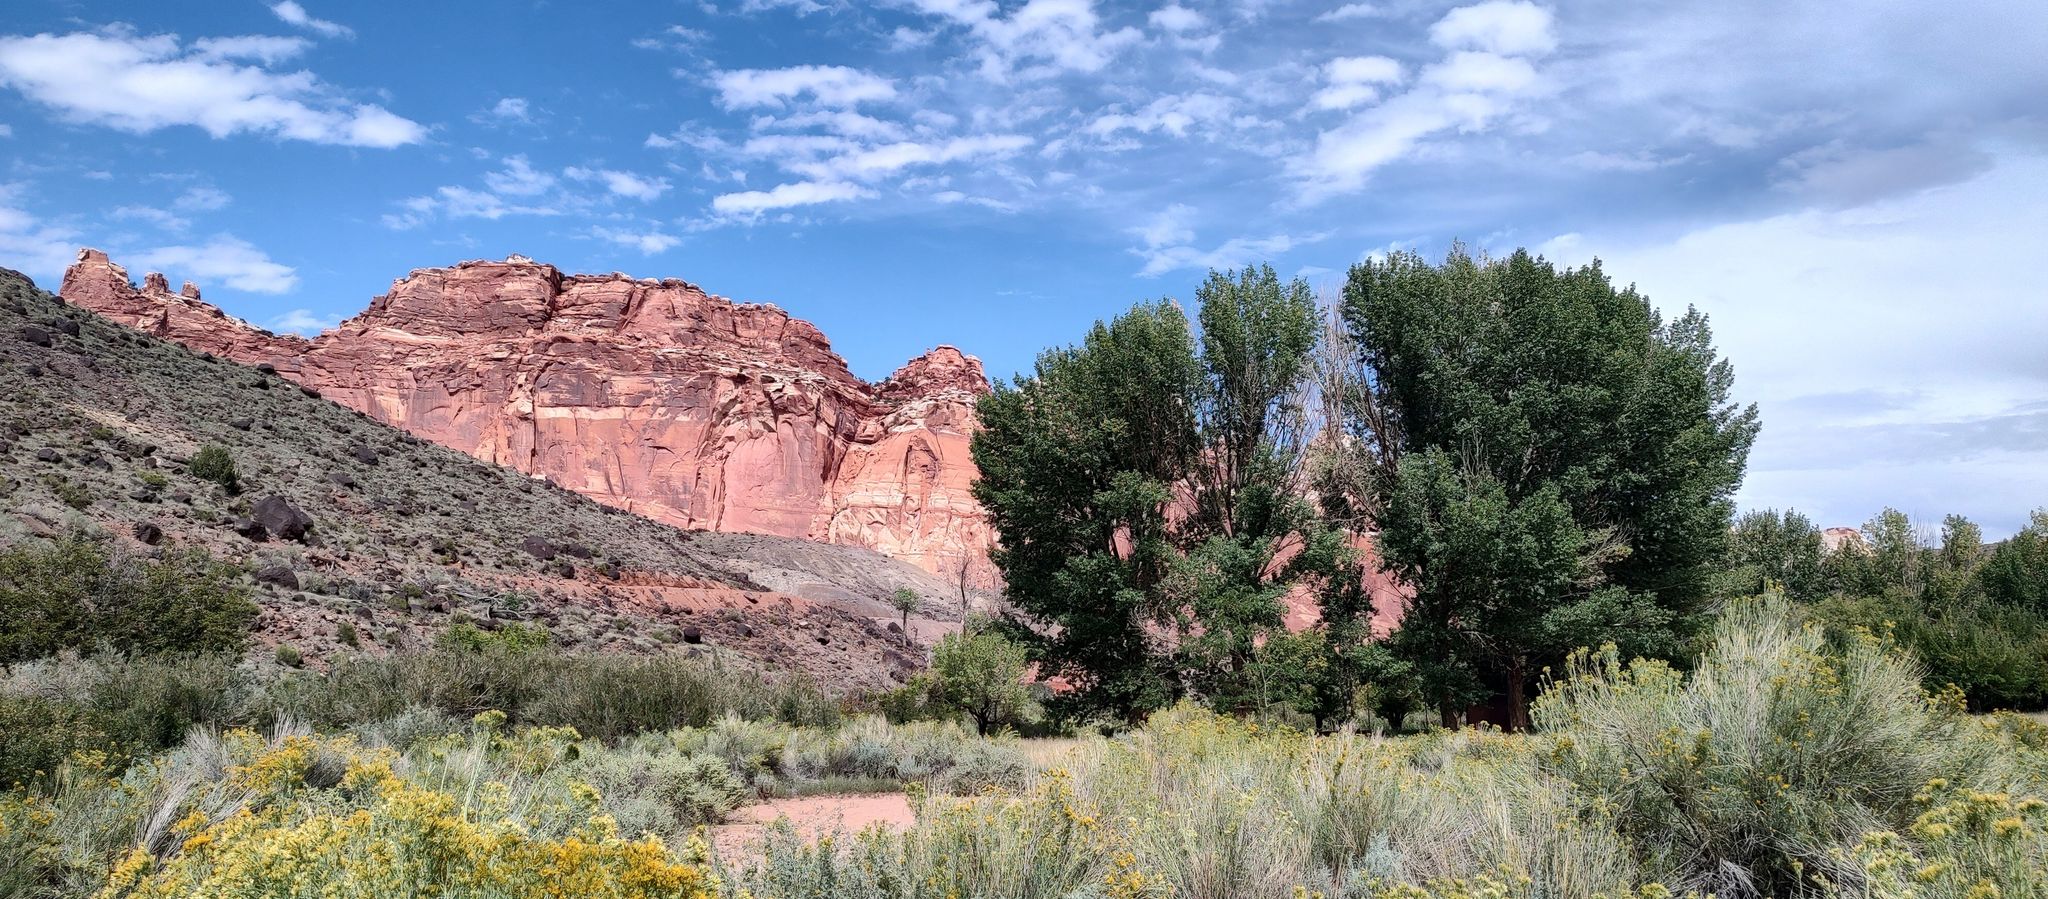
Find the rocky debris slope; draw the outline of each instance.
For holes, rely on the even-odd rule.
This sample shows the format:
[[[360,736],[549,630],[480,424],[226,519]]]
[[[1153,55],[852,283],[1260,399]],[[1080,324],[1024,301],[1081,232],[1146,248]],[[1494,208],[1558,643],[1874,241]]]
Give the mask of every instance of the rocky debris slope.
[[[680,280],[635,279],[622,274],[574,276],[519,256],[414,271],[354,318],[312,340],[263,332],[203,302],[192,284],[173,294],[162,275],[150,274],[140,289],[103,252],[87,249],[66,273],[61,292],[67,301],[142,331],[245,364],[263,365],[325,397],[436,443],[536,476],[618,508],[685,528],[798,537],[873,549],[954,581],[992,583],[989,526],[969,490],[975,474],[968,450],[975,400],[989,389],[979,361],[947,345],[931,350],[873,386],[854,376],[816,327],[773,306],[730,302]]]
[[[294,342],[237,324],[152,279],[143,290],[89,292],[106,278],[74,277],[74,295],[127,325],[189,339],[204,352],[147,336],[56,300],[15,272],[0,270],[0,545],[82,530],[106,534],[135,553],[196,546],[245,568],[262,604],[258,640],[295,648],[316,666],[343,652],[381,653],[425,644],[457,619],[494,627],[516,620],[545,626],[562,646],[593,651],[714,653],[742,662],[798,671],[827,686],[887,686],[922,662],[924,649],[902,634],[884,600],[900,586],[927,597],[924,617],[959,620],[952,582],[865,549],[779,537],[706,534],[657,523],[439,446],[332,403],[282,378],[292,359],[245,367],[221,357],[274,353]],[[238,492],[196,475],[190,462],[208,444],[226,448],[239,474]],[[89,254],[80,269],[109,265]]]

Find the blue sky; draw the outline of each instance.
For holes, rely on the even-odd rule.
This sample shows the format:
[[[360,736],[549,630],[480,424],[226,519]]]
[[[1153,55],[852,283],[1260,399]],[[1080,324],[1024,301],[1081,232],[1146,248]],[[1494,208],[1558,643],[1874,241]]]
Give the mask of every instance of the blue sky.
[[[1762,403],[1766,423],[1743,502],[1803,509],[1824,524],[1857,524],[1887,502],[1928,520],[1960,510],[2002,535],[2048,501],[2048,296],[2039,268],[2048,227],[2048,20],[2038,0],[1890,3],[1421,0],[1200,2],[719,0],[633,3],[15,2],[0,29],[0,261],[52,286],[78,245],[101,246],[130,268],[196,281],[229,312],[278,329],[313,331],[357,311],[408,269],[520,252],[574,270],[682,277],[734,299],[774,302],[820,325],[860,376],[876,379],[930,345],[956,343],[1003,376],[1140,297],[1188,296],[1206,269],[1264,261],[1334,293],[1348,264],[1395,247],[1439,255],[1454,238],[1495,253],[1525,245],[1572,264],[1596,258],[1670,310],[1694,303],[1711,313],[1744,397]]]

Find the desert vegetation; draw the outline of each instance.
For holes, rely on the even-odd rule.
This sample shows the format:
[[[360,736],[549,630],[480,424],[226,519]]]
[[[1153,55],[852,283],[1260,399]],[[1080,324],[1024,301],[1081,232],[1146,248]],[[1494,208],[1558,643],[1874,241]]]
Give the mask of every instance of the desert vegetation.
[[[531,596],[504,593],[460,608],[418,582],[339,590],[316,654],[263,630],[263,619],[330,596],[281,554],[224,559],[205,550],[234,542],[126,539],[80,527],[0,546],[0,894],[30,897],[931,897],[1956,897],[2048,897],[2048,726],[2014,712],[2048,705],[2048,516],[1996,544],[1959,516],[1930,529],[1887,509],[1854,534],[1827,535],[1796,512],[1734,512],[1756,413],[1730,402],[1733,374],[1697,313],[1669,318],[1595,267],[1562,270],[1526,253],[1492,261],[1456,252],[1438,264],[1405,254],[1356,266],[1335,305],[1264,267],[1210,276],[1193,319],[1173,302],[1138,304],[982,401],[976,492],[998,528],[1005,603],[937,640],[917,672],[886,688],[845,689],[709,651],[681,628],[635,636],[631,654],[564,633],[570,620]],[[785,824],[745,847],[712,839],[744,806],[793,796],[904,792],[915,822],[812,837]],[[173,478],[206,483],[224,512],[281,475],[258,455],[208,442],[181,468],[138,467],[129,503],[156,503]],[[894,646],[935,595],[893,584],[874,603]],[[560,545],[534,537],[517,552],[577,575]],[[446,537],[409,543],[457,562],[474,551]],[[114,467],[80,463],[75,483],[106,487]],[[316,541],[352,533],[347,519],[318,522]],[[1389,603],[1404,612],[1391,633],[1372,625]],[[377,625],[413,621],[414,640]]]

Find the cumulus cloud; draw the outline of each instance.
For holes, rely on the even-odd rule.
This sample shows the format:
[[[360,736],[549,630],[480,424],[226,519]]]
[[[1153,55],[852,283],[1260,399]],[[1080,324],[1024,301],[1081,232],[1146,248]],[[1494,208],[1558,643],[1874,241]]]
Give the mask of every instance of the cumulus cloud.
[[[264,251],[245,241],[230,235],[219,235],[202,244],[163,246],[131,255],[133,268],[179,273],[181,278],[206,283],[222,283],[233,289],[255,293],[275,294],[289,292],[297,286],[298,279],[294,268],[274,261]]]
[[[1549,53],[1556,48],[1552,13],[1526,0],[1488,0],[1484,3],[1452,9],[1429,30],[1432,41],[1446,48],[1475,50],[1502,55],[1537,55]]]
[[[342,38],[352,38],[354,34],[353,30],[344,25],[314,17],[296,0],[282,0],[270,7],[274,15],[285,23],[329,37]]]
[[[1154,10],[1147,19],[1153,27],[1169,32],[1178,34],[1203,27],[1208,22],[1200,13],[1176,3]]]
[[[350,102],[308,72],[273,72],[264,60],[249,66],[194,46],[185,48],[174,35],[143,36],[119,28],[99,32],[0,37],[0,83],[55,111],[68,120],[142,134],[177,125],[199,126],[217,139],[248,132],[324,144],[387,148],[418,142],[426,137],[424,126],[375,105]]]
[[[777,69],[750,69],[721,72],[713,78],[723,106],[729,110],[763,106],[781,108],[797,98],[806,97],[821,105],[832,107],[852,107],[862,103],[887,100],[896,97],[896,89],[890,80],[865,71],[843,66],[803,65]]]
[[[743,216],[756,215],[765,211],[826,203],[840,202],[874,197],[874,191],[854,184],[819,182],[796,182],[782,184],[765,191],[748,191],[721,195],[713,198],[713,209],[722,214]]]

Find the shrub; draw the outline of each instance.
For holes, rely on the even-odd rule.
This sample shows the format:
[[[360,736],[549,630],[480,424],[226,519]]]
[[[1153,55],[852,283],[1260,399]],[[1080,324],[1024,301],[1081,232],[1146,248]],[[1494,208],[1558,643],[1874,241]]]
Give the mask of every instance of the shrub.
[[[51,703],[75,710],[90,742],[73,742],[74,749],[95,751],[114,767],[179,744],[194,725],[225,725],[241,721],[250,694],[247,676],[235,667],[235,657],[220,655],[168,655],[134,658],[115,656],[87,657],[68,654],[51,659],[14,666],[0,685],[0,696],[9,700]],[[0,764],[11,764],[15,749],[0,748]]]
[[[0,695],[0,788],[34,783],[57,771],[60,765],[77,753],[97,750],[107,744],[107,737],[96,725],[88,709],[82,704],[33,696]]]
[[[294,646],[287,644],[279,644],[275,650],[275,658],[278,663],[287,667],[296,668],[303,666],[304,660],[302,652]]]
[[[657,839],[622,840],[613,821],[599,813],[594,792],[546,780],[554,765],[543,760],[531,775],[562,790],[562,800],[542,808],[520,805],[520,783],[498,778],[522,766],[518,742],[490,740],[480,751],[480,763],[458,773],[475,777],[462,792],[446,790],[430,779],[444,769],[402,776],[391,753],[362,750],[350,741],[294,737],[256,748],[253,735],[233,736],[236,749],[219,782],[249,797],[239,809],[195,808],[177,820],[166,848],[136,847],[114,865],[99,895],[110,899],[201,895],[228,899],[323,893],[351,896],[468,896],[522,899],[571,895],[604,899],[709,899],[704,870],[676,857]]]
[[[1625,667],[1613,651],[1580,655],[1571,662],[1570,679],[1548,691],[1536,708],[1538,725],[1559,735],[1547,761],[1598,807],[1613,810],[1618,828],[1635,842],[1653,872],[1675,885],[1723,896],[1788,895],[1812,888],[1820,877],[1837,883],[1853,874],[1836,851],[1869,830],[1904,829],[1913,819],[1913,795],[1930,778],[1967,767],[1959,735],[1964,719],[1925,696],[1915,664],[1868,634],[1833,653],[1818,625],[1796,626],[1781,599],[1736,604],[1719,621],[1712,648],[1687,678],[1661,663],[1639,661]]]
[[[66,649],[93,649],[106,645],[137,656],[166,652],[238,652],[258,612],[236,570],[196,550],[173,552],[155,560],[134,557],[107,542],[76,534],[47,544],[23,544],[0,552],[0,664],[49,656]]]
[[[231,494],[238,493],[240,488],[238,471],[234,460],[226,447],[214,443],[200,448],[188,463],[188,473],[198,479],[213,482]]]

